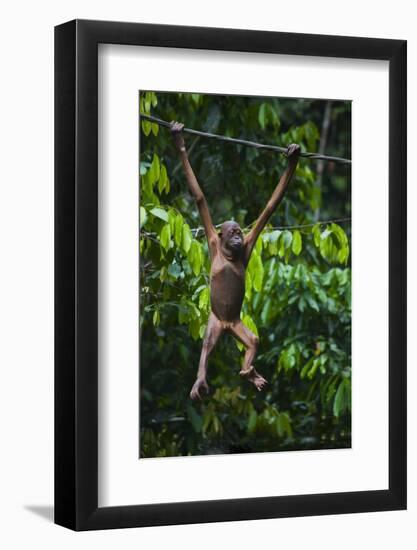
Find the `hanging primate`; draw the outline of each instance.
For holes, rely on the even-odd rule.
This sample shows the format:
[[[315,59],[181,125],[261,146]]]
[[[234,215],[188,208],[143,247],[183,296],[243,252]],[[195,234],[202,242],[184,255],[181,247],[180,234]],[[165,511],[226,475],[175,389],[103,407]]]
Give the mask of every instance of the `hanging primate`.
[[[240,315],[245,292],[245,272],[253,249],[258,237],[282,199],[297,165],[301,147],[295,144],[290,144],[287,150],[288,164],[268,203],[248,234],[244,236],[238,223],[234,221],[227,221],[222,224],[219,233],[214,227],[205,197],[190,165],[182,133],[183,123],[171,122],[171,130],[176,147],[180,155],[189,188],[196,202],[206,234],[211,259],[210,290],[211,311],[203,343],[196,381],[191,389],[190,398],[201,399],[200,390],[210,391],[207,384],[207,372],[208,358],[222,333],[228,331],[245,346],[246,350],[240,375],[254,384],[260,392],[267,382],[255,369],[253,363],[258,345],[258,338],[241,322]]]

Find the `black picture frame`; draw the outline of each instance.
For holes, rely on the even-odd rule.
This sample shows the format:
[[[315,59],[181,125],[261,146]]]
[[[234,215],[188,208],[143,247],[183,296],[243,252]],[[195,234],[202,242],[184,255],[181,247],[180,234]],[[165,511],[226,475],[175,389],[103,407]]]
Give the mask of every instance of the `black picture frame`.
[[[55,27],[55,523],[76,530],[85,530],[332,514],[406,509],[406,41],[257,31],[79,20],[75,20]],[[98,322],[98,130],[98,45],[103,43],[329,57],[381,60],[389,61],[389,443],[389,488],[385,490],[236,499],[111,507],[98,507],[98,352],[97,348]]]

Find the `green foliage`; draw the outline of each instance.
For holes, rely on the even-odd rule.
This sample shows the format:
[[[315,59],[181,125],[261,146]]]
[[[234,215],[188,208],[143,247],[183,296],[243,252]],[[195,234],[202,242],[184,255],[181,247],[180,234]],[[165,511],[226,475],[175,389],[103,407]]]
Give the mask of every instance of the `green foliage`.
[[[316,222],[317,208],[323,220],[349,215],[350,175],[344,167],[331,178],[324,178],[324,187],[317,189],[314,163],[302,159],[284,201],[257,242],[247,269],[242,320],[261,340],[255,366],[269,381],[266,391],[260,394],[238,375],[244,351],[242,345],[223,337],[210,359],[209,371],[210,398],[198,403],[191,402],[188,395],[196,374],[202,341],[210,309],[208,248],[195,205],[188,192],[184,177],[168,131],[141,120],[140,205],[141,457],[166,456],[342,447],[350,446],[351,361],[350,348],[351,290],[349,233],[340,224]],[[296,141],[304,149],[316,151],[320,135],[318,128],[324,102],[308,100],[284,100],[144,92],[140,96],[140,112],[150,114],[154,108],[162,119],[185,121],[188,126],[283,146]],[[285,158],[253,149],[186,137],[191,161],[207,197],[214,223],[234,218],[247,230],[265,205],[285,165]],[[340,154],[338,134],[329,145],[328,154]],[[337,110],[344,116],[351,106],[341,102]],[[330,187],[334,178],[338,189]],[[343,138],[349,143],[347,129]]]

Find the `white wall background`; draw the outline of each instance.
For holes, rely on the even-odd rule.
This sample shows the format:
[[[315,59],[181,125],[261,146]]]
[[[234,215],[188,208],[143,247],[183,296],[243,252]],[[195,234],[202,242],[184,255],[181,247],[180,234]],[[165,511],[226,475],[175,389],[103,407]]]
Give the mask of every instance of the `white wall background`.
[[[259,545],[297,548],[350,549],[370,544],[382,550],[397,546],[405,549],[414,548],[417,540],[417,474],[417,409],[414,394],[417,380],[415,335],[417,326],[415,285],[409,292],[409,511],[398,512],[153,528],[75,534],[51,523],[53,494],[53,26],[70,19],[78,18],[243,28],[408,39],[409,147],[409,281],[417,280],[417,219],[412,208],[416,203],[416,169],[414,153],[417,147],[416,117],[417,75],[417,42],[413,4],[406,1],[370,3],[351,1],[338,4],[329,0],[282,2],[264,0],[231,2],[212,0],[207,4],[185,0],[146,2],[96,0],[16,1],[3,7],[1,20],[0,177],[1,192],[0,216],[1,267],[0,272],[0,427],[0,543],[3,548],[89,548],[93,545],[101,548],[189,548],[197,546],[202,549],[231,544],[244,549]]]

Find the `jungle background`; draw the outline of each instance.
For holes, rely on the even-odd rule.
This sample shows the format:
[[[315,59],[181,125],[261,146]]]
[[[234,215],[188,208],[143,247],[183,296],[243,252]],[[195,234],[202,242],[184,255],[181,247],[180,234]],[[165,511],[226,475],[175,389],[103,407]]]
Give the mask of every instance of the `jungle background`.
[[[205,236],[168,129],[143,119],[139,121],[140,141],[140,457],[157,457],[351,447],[351,277],[350,262],[351,166],[300,158],[296,172],[284,199],[256,244],[248,267],[242,321],[261,338],[255,367],[270,383],[261,394],[238,375],[244,351],[230,336],[222,337],[209,359],[208,376],[210,394],[200,402],[192,402],[188,395],[195,380],[209,308],[209,258]],[[351,159],[351,105],[350,101],[210,95],[145,91],[139,93],[140,113],[182,122],[188,127],[242,139],[283,146],[297,142],[303,150]],[[214,224],[235,218],[246,232],[265,206],[287,162],[280,153],[184,134],[191,164],[208,201]]]

